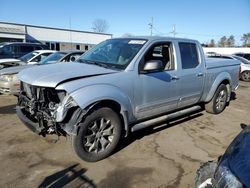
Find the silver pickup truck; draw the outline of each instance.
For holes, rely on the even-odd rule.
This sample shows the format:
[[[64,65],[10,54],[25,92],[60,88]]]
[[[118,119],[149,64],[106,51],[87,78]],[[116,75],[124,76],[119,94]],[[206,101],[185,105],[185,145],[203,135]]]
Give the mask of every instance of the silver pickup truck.
[[[127,136],[131,132],[150,126],[159,121],[166,121],[171,118],[191,112],[204,106],[207,112],[215,114],[221,113],[230,99],[230,94],[238,87],[239,73],[239,64],[238,60],[218,59],[205,59],[201,46],[197,41],[185,39],[156,37],[139,37],[137,38],[120,38],[107,40],[101,43],[86,53],[75,63],[48,65],[23,70],[18,76],[21,81],[21,90],[16,110],[19,117],[28,128],[41,135],[52,134],[71,136],[74,150],[81,159],[88,161],[98,161],[108,156],[113,152],[122,136]]]

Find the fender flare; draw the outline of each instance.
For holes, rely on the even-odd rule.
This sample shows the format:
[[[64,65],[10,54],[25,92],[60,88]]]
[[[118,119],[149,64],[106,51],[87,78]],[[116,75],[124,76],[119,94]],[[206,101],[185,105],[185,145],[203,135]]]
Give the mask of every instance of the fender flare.
[[[231,84],[232,80],[230,74],[227,72],[223,72],[219,74],[214,81],[204,101],[207,102],[208,102],[213,98],[214,94],[219,86],[222,82],[227,81],[229,82],[229,86],[227,86],[228,92],[230,93],[231,91]],[[230,99],[230,94],[229,96]]]
[[[89,110],[88,107],[90,107],[90,108],[94,106],[93,104],[98,103],[105,100],[110,100],[115,102],[119,104],[121,108],[120,113],[120,115],[122,115],[124,123],[124,128],[127,133],[128,133],[129,128],[128,127],[128,123],[132,118],[133,117],[132,113],[133,111],[132,104],[129,97],[122,92],[118,87],[112,85],[106,84],[94,84],[96,85],[92,85],[81,88],[69,94],[75,101],[82,110]]]

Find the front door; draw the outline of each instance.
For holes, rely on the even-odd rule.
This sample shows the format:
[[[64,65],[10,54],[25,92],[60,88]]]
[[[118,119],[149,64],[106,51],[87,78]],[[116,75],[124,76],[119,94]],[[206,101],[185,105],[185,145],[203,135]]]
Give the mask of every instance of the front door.
[[[139,72],[138,77],[135,82],[134,90],[135,102],[135,114],[137,119],[141,119],[161,114],[177,108],[178,100],[179,102],[178,82],[176,62],[174,62],[173,50],[173,46],[169,41],[164,43],[158,43],[151,46],[141,61],[139,67]],[[152,60],[162,61],[164,69],[152,72],[141,73],[140,70],[144,67],[145,63]]]

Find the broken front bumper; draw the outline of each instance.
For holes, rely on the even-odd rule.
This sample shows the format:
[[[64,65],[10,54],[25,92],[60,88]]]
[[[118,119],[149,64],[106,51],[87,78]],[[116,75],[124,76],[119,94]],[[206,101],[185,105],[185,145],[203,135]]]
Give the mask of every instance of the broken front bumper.
[[[39,123],[37,123],[31,120],[27,117],[23,111],[20,106],[16,106],[16,111],[17,115],[19,118],[24,124],[25,125],[32,131],[38,134],[40,134],[42,131],[43,129],[44,128],[40,126]]]

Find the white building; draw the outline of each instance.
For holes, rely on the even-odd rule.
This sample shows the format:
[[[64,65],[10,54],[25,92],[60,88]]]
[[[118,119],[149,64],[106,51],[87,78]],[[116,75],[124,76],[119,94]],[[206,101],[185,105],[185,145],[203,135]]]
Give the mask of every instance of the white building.
[[[15,42],[13,41],[22,42],[37,42],[45,44],[52,50],[81,50],[85,51],[104,40],[112,38],[112,34],[99,33],[73,30],[56,28],[49,27],[37,26],[22,24],[10,23],[4,22],[0,22],[0,42]]]

